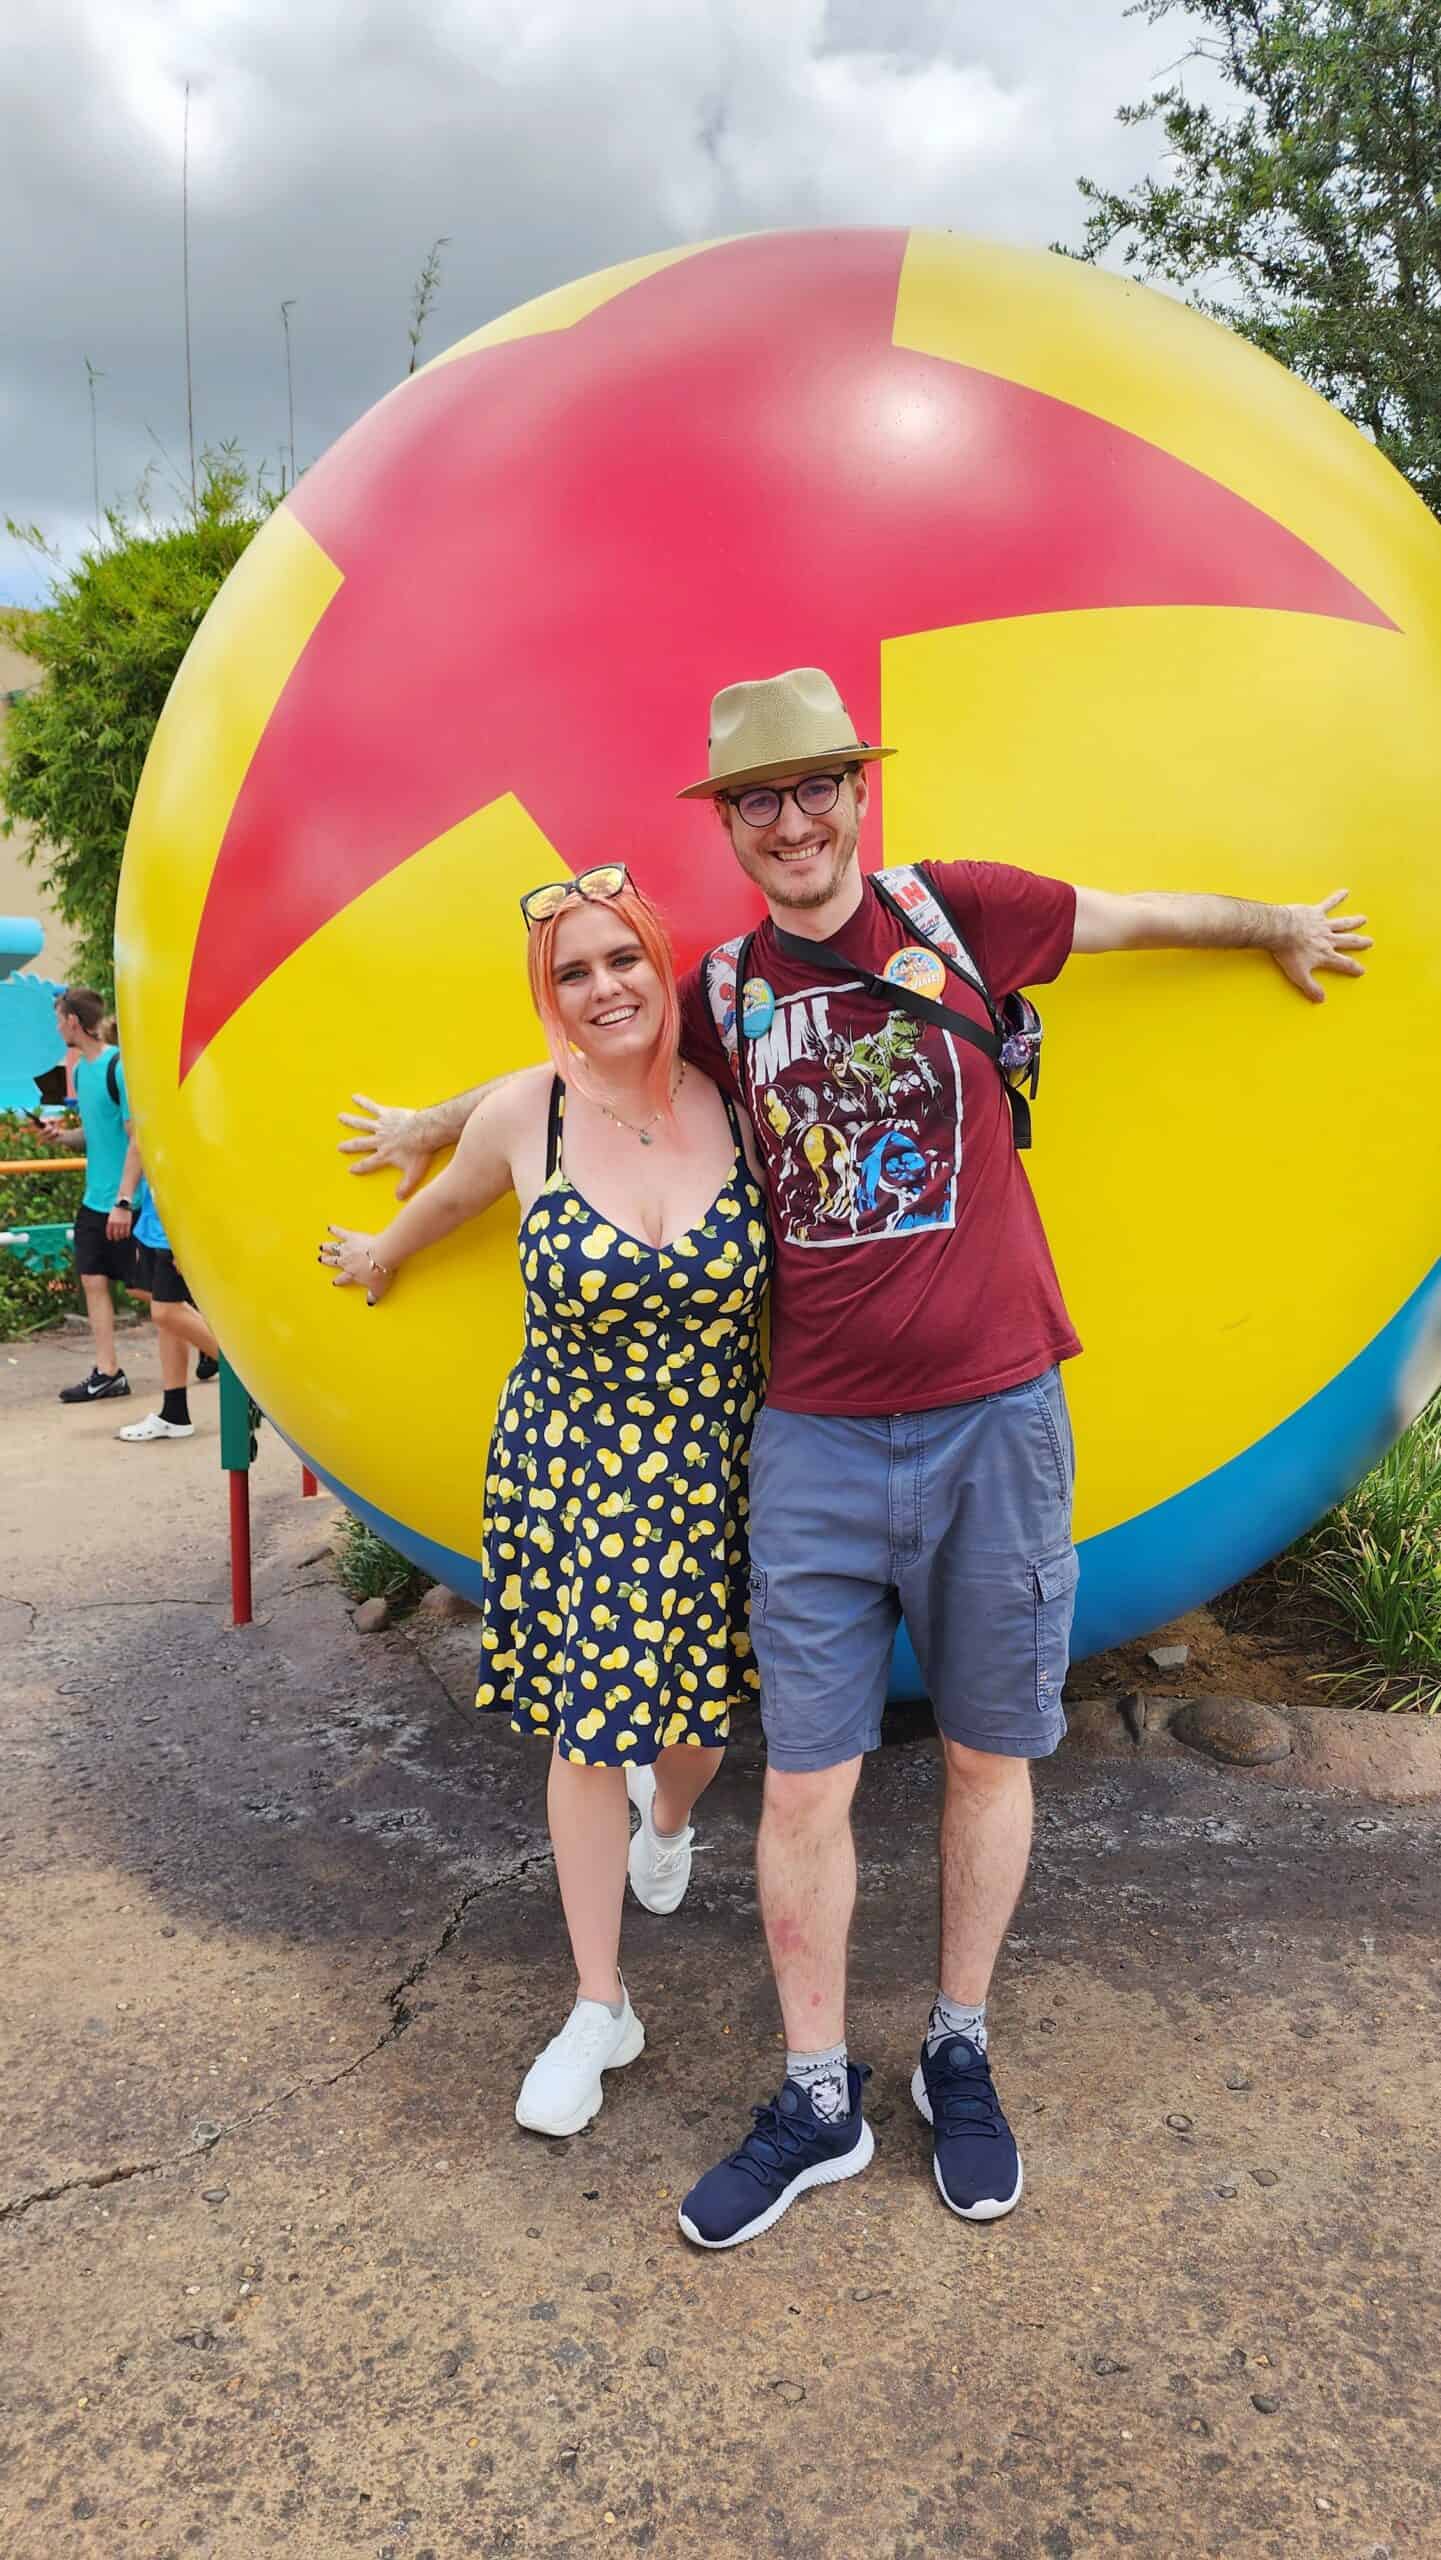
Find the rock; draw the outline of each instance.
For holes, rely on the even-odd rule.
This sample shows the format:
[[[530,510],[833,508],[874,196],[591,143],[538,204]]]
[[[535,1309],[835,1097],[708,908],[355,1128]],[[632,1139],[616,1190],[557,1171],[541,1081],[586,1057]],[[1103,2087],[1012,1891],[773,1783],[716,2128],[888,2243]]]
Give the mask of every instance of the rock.
[[[1224,2084],[1227,2090],[1233,2092],[1248,2092],[1252,2086],[1249,2076],[1243,2071],[1234,2071],[1227,2075]]]
[[[434,1584],[424,1595],[420,1604],[421,1613],[428,1619],[442,1621],[457,1620],[478,1614],[476,1605],[462,1595],[441,1584]]]
[[[1170,1720],[1171,1734],[1190,1748],[1226,1764],[1247,1767],[1267,1765],[1289,1757],[1292,1746],[1290,1731],[1282,1715],[1258,1702],[1230,1696],[1203,1696],[1184,1699]]]
[[[1100,2377],[1110,2377],[1128,2374],[1132,2369],[1129,2363],[1117,2359],[1107,2354],[1100,2354],[1092,2357],[1092,2371]]]
[[[557,2315],[554,2301],[541,2300],[532,2304],[529,2313],[531,2319],[545,2322],[554,2321]]]
[[[376,1595],[365,1600],[354,1610],[352,1622],[357,1631],[363,1634],[377,1633],[388,1627],[391,1621],[390,1600],[384,1595]]]
[[[1148,1651],[1147,1659],[1157,1670],[1168,1672],[1183,1668],[1189,1659],[1189,1645],[1182,1643],[1156,1646]]]
[[[1165,2120],[1167,2127],[1176,2133],[1188,2133],[1193,2130],[1194,2120],[1188,2115],[1179,2112],[1168,2114]]]
[[[1278,2413],[1281,2403],[1276,2395],[1260,2392],[1251,2394],[1252,2406],[1262,2415],[1272,2415]]]
[[[1239,2193],[1239,2188],[1234,2182],[1228,2182],[1218,2183],[1215,2191],[1218,2197],[1224,2200],[1234,2200]]]
[[[227,2201],[229,2192],[225,2186],[202,2191],[202,2200],[213,2206],[218,2206]]]
[[[1258,2187],[1267,2190],[1275,2188],[1279,2183],[1278,2173],[1266,2168],[1251,2170],[1249,2174]]]
[[[1118,1703],[1118,1714],[1137,1749],[1144,1747],[1149,1721],[1148,1702],[1143,1692],[1131,1692],[1122,1696]]]
[[[613,2275],[608,2272],[596,2272],[585,2278],[584,2289],[588,2292],[597,2293],[608,2292],[613,2289]]]
[[[662,2370],[666,2367],[667,2361],[666,2351],[654,2346],[646,2350],[644,2360],[647,2366],[657,2370]]]
[[[772,2392],[789,2406],[799,2406],[805,2401],[806,2393],[803,2385],[793,2380],[777,2380],[770,2385]]]
[[[447,2350],[440,2359],[441,2372],[446,2379],[454,2379],[459,2372],[461,2365],[461,2356],[456,2350]]]

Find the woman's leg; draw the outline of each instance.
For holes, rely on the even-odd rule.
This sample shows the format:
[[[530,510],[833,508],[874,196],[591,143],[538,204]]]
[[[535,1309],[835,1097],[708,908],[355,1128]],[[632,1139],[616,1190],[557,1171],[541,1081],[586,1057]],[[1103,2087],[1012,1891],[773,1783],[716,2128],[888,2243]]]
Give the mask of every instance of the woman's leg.
[[[548,1787],[548,1816],[563,1907],[577,1971],[580,1998],[615,2005],[622,1997],[617,1965],[630,1831],[629,1807],[621,1767],[583,1766],[565,1759],[558,1750],[552,1754]]]
[[[660,1752],[655,1763],[656,1788],[652,1817],[656,1831],[671,1836],[687,1827],[693,1808],[718,1773],[724,1758],[724,1747],[709,1748],[680,1744]]]

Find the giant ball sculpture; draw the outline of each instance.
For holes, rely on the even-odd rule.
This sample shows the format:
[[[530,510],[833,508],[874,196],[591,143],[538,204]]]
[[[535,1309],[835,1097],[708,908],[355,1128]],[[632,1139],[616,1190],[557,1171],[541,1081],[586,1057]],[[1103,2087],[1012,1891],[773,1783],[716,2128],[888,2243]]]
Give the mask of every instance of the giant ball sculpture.
[[[352,1089],[421,1103],[542,1054],[525,993],[518,892],[618,854],[666,907],[683,962],[754,916],[712,815],[673,796],[703,766],[707,700],[719,684],[801,663],[830,670],[866,734],[895,744],[866,833],[868,862],[985,855],[1105,888],[1203,888],[1284,901],[1348,887],[1378,934],[1368,979],[1309,1008],[1257,954],[1120,956],[1074,963],[1045,997],[1046,1066],[1030,1168],[1086,1355],[1067,1372],[1079,1444],[1080,1650],[1121,1639],[1207,1597],[1298,1534],[1374,1460],[1437,1382],[1441,1161],[1435,1142],[1441,1026],[1441,528],[1361,434],[1253,347],[1163,295],[1059,258],[931,233],[777,233],[655,255],[571,285],[484,327],[385,398],[307,472],[244,556],[192,644],[155,739],[129,830],[117,929],[121,1035],[142,1144],[182,1266],[254,1396],[342,1499],[448,1582],[474,1588],[484,1450],[498,1384],[520,1338],[513,1215],[502,1209],[418,1262],[379,1312],[323,1285],[314,1246],[325,1219],[384,1224],[389,1186],[350,1184],[335,1153],[336,1113]]]

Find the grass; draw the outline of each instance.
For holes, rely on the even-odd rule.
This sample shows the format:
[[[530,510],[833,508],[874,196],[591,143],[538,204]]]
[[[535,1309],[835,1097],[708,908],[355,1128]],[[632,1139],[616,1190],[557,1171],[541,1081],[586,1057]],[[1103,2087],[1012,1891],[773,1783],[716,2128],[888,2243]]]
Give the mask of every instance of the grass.
[[[1349,1704],[1398,1711],[1441,1714],[1441,1398],[1436,1398],[1350,1496],[1291,1551],[1297,1585],[1314,1593],[1345,1631],[1358,1659],[1319,1676],[1333,1683]]]
[[[346,1513],[337,1558],[339,1577],[348,1594],[358,1601],[376,1597],[385,1597],[396,1611],[414,1607],[434,1580],[388,1543],[357,1516]]]

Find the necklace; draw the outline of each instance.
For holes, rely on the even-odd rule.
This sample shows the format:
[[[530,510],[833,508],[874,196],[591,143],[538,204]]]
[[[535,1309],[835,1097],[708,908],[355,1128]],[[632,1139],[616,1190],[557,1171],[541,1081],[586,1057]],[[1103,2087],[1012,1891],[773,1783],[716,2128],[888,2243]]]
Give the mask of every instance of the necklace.
[[[656,1123],[662,1116],[662,1111],[658,1108],[645,1123],[637,1124],[624,1118],[597,1096],[598,1108],[617,1125],[635,1135],[642,1145],[649,1146],[653,1143],[652,1133]],[[672,1106],[683,1084],[686,1070],[683,1060],[669,1099]]]

